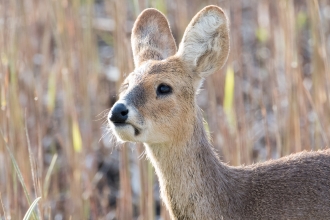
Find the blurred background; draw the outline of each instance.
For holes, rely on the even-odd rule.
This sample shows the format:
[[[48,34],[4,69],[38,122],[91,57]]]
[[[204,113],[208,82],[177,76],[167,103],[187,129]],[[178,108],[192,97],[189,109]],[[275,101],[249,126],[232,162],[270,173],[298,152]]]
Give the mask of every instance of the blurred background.
[[[223,160],[231,165],[249,164],[290,154],[298,151],[323,149],[329,146],[330,132],[330,0],[238,0],[234,1],[226,0],[67,0],[0,0],[0,219],[23,219],[24,215],[34,219],[170,219],[159,197],[158,181],[153,169],[145,157],[142,145],[125,144],[121,146],[111,140],[106,120],[107,113],[117,98],[116,92],[123,78],[134,69],[130,41],[131,28],[138,14],[147,7],[155,7],[168,17],[175,40],[179,43],[186,27],[193,16],[206,5],[213,4],[223,7],[230,20],[231,52],[225,68],[207,78],[197,101],[204,111],[204,116],[215,147]],[[28,212],[29,207],[35,211]]]

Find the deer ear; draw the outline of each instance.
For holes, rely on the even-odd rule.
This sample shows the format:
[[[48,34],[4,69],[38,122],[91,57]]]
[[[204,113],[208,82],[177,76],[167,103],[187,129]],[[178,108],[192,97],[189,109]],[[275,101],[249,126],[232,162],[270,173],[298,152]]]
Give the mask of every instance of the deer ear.
[[[135,22],[132,32],[131,39],[134,61],[136,67],[140,66],[144,61],[151,60],[161,60],[165,59],[170,56],[174,55],[177,49],[176,44],[170,29],[169,24],[167,20],[163,14],[159,11],[155,9],[146,9],[140,14]]]
[[[192,68],[192,71],[198,73],[200,77],[205,77],[220,69],[224,64],[227,59],[229,51],[229,32],[227,19],[222,9],[216,6],[207,6],[198,13],[192,20],[186,29],[177,54],[187,65],[187,66]]]

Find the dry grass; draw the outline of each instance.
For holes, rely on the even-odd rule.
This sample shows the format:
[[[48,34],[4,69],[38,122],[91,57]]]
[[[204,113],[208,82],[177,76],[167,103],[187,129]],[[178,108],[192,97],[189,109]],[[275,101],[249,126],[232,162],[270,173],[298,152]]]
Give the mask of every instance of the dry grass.
[[[203,109],[214,144],[225,161],[233,165],[247,164],[272,158],[277,158],[297,151],[322,149],[329,146],[330,136],[330,0],[258,0],[245,1],[185,0],[181,1],[165,0],[96,1],[40,0],[11,1],[1,0],[0,5],[0,195],[0,219],[22,219],[27,214],[33,219],[132,219],[154,219],[156,215],[168,220],[165,209],[159,206],[157,183],[153,167],[143,158],[143,145],[117,147],[109,139],[106,127],[106,112],[115,101],[117,88],[121,81],[133,68],[130,44],[130,31],[135,18],[145,7],[156,7],[168,16],[175,38],[179,43],[186,26],[194,14],[207,4],[215,4],[224,8],[231,20],[231,51],[227,66],[207,79],[198,100]],[[32,204],[34,213],[26,213]]]

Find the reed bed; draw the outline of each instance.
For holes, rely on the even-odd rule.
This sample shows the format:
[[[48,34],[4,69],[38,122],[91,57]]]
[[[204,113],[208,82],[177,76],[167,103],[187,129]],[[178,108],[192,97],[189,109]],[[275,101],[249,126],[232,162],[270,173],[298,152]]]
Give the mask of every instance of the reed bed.
[[[96,0],[73,1],[65,0],[29,0],[13,1],[1,0],[0,5],[0,219],[170,219],[159,198],[157,178],[152,167],[144,155],[142,144],[116,144],[108,133],[106,118],[108,111],[116,100],[116,92],[121,82],[134,68],[130,43],[130,32],[135,19],[142,10],[148,7],[156,7],[168,17],[175,39],[179,43],[186,27],[191,18],[204,6],[214,4],[224,8],[230,20],[231,51],[226,66],[217,73],[206,79],[197,101],[204,110],[205,126],[210,133],[214,145],[223,160],[232,165],[249,164],[290,154],[298,151],[323,149],[329,146],[330,136],[330,0],[239,0],[235,1],[223,0],[184,0],[180,1],[168,0]]]

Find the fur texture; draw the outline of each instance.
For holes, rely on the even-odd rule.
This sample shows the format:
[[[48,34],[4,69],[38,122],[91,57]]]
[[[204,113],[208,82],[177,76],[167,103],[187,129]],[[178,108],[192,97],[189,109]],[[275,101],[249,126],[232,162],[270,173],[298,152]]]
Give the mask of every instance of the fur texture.
[[[162,13],[155,9],[145,9],[137,19],[134,25],[132,32],[132,46],[135,66],[139,66],[143,62],[147,60],[161,60],[166,58],[174,54],[177,50],[176,45],[167,20]]]
[[[229,50],[229,34],[227,20],[222,10],[216,6],[208,6],[199,12],[192,20],[187,28],[177,53],[175,43],[166,18],[155,9],[148,9],[142,12],[135,23],[132,34],[132,45],[136,69],[127,77],[122,86],[118,102],[124,104],[128,110],[128,117],[124,124],[117,125],[110,122],[110,126],[118,139],[126,141],[141,142],[145,144],[147,155],[155,168],[160,184],[162,198],[170,213],[172,219],[288,219],[330,219],[330,150],[314,152],[303,152],[276,160],[249,166],[232,167],[222,163],[214,152],[204,129],[202,115],[196,103],[195,95],[203,78],[222,67],[227,58]],[[157,92],[160,85],[168,85],[172,91],[163,95]]]

